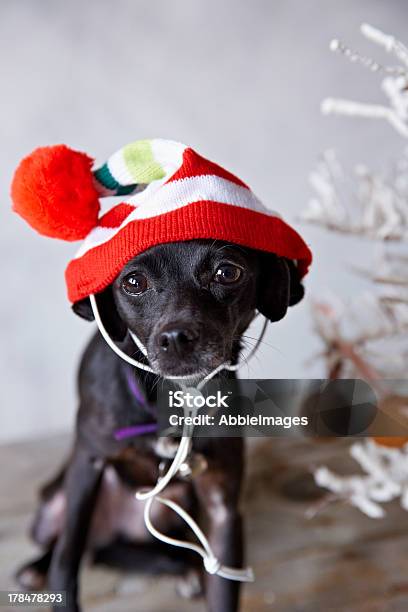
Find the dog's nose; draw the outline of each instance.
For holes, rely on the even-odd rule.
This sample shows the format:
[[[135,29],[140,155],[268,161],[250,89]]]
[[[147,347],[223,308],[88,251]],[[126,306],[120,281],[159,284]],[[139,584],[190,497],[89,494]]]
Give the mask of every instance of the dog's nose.
[[[158,338],[159,346],[162,351],[174,352],[180,356],[183,356],[187,353],[192,351],[196,344],[199,335],[193,330],[189,328],[172,328],[161,333]]]

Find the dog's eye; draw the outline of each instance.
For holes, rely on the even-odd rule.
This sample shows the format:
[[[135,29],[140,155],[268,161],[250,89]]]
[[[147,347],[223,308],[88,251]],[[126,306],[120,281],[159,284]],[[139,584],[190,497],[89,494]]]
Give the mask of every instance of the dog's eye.
[[[122,286],[125,292],[132,295],[139,295],[145,292],[148,287],[148,283],[147,279],[143,274],[139,273],[130,273],[122,282]]]
[[[215,274],[214,279],[217,282],[225,285],[232,284],[236,282],[241,278],[242,272],[241,268],[232,264],[224,264],[220,265]]]

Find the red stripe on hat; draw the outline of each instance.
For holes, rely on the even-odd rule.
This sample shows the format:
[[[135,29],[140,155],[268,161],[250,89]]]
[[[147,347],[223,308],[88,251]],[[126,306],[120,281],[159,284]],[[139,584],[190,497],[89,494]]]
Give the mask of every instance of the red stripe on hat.
[[[135,208],[133,205],[122,203],[115,206],[103,215],[98,221],[98,226],[102,227],[111,228],[115,228],[120,226],[121,224],[127,217]]]
[[[201,201],[167,213],[147,219],[131,221],[107,242],[93,248],[82,256],[70,262],[65,272],[69,298],[72,303],[104,289],[114,280],[127,262],[137,255],[158,244],[197,239],[211,239],[222,240],[259,250],[273,253],[297,261],[300,276],[305,276],[312,259],[311,251],[298,233],[280,218],[225,204],[221,204],[211,201]]]
[[[249,187],[240,179],[220,166],[210,161],[196,153],[192,148],[186,148],[183,154],[183,162],[178,171],[168,179],[167,183],[182,179],[198,176],[207,175],[214,175],[231,181],[236,184],[249,189]]]

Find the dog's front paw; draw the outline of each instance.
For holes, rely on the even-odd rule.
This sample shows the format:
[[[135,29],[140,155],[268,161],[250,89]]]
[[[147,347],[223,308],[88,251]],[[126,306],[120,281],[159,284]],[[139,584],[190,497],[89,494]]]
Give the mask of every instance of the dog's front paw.
[[[38,566],[37,562],[33,562],[25,565],[19,569],[15,575],[15,579],[20,588],[26,591],[40,591],[44,590],[46,583],[46,574]]]

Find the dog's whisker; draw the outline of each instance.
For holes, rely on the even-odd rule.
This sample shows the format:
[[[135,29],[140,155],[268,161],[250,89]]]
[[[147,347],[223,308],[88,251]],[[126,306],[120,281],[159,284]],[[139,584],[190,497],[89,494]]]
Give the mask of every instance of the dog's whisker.
[[[260,345],[264,345],[278,352],[281,352],[279,348],[264,340],[259,341],[258,339],[252,337],[245,334],[244,335],[243,333],[242,338],[250,339],[254,341],[255,342],[259,342]]]

